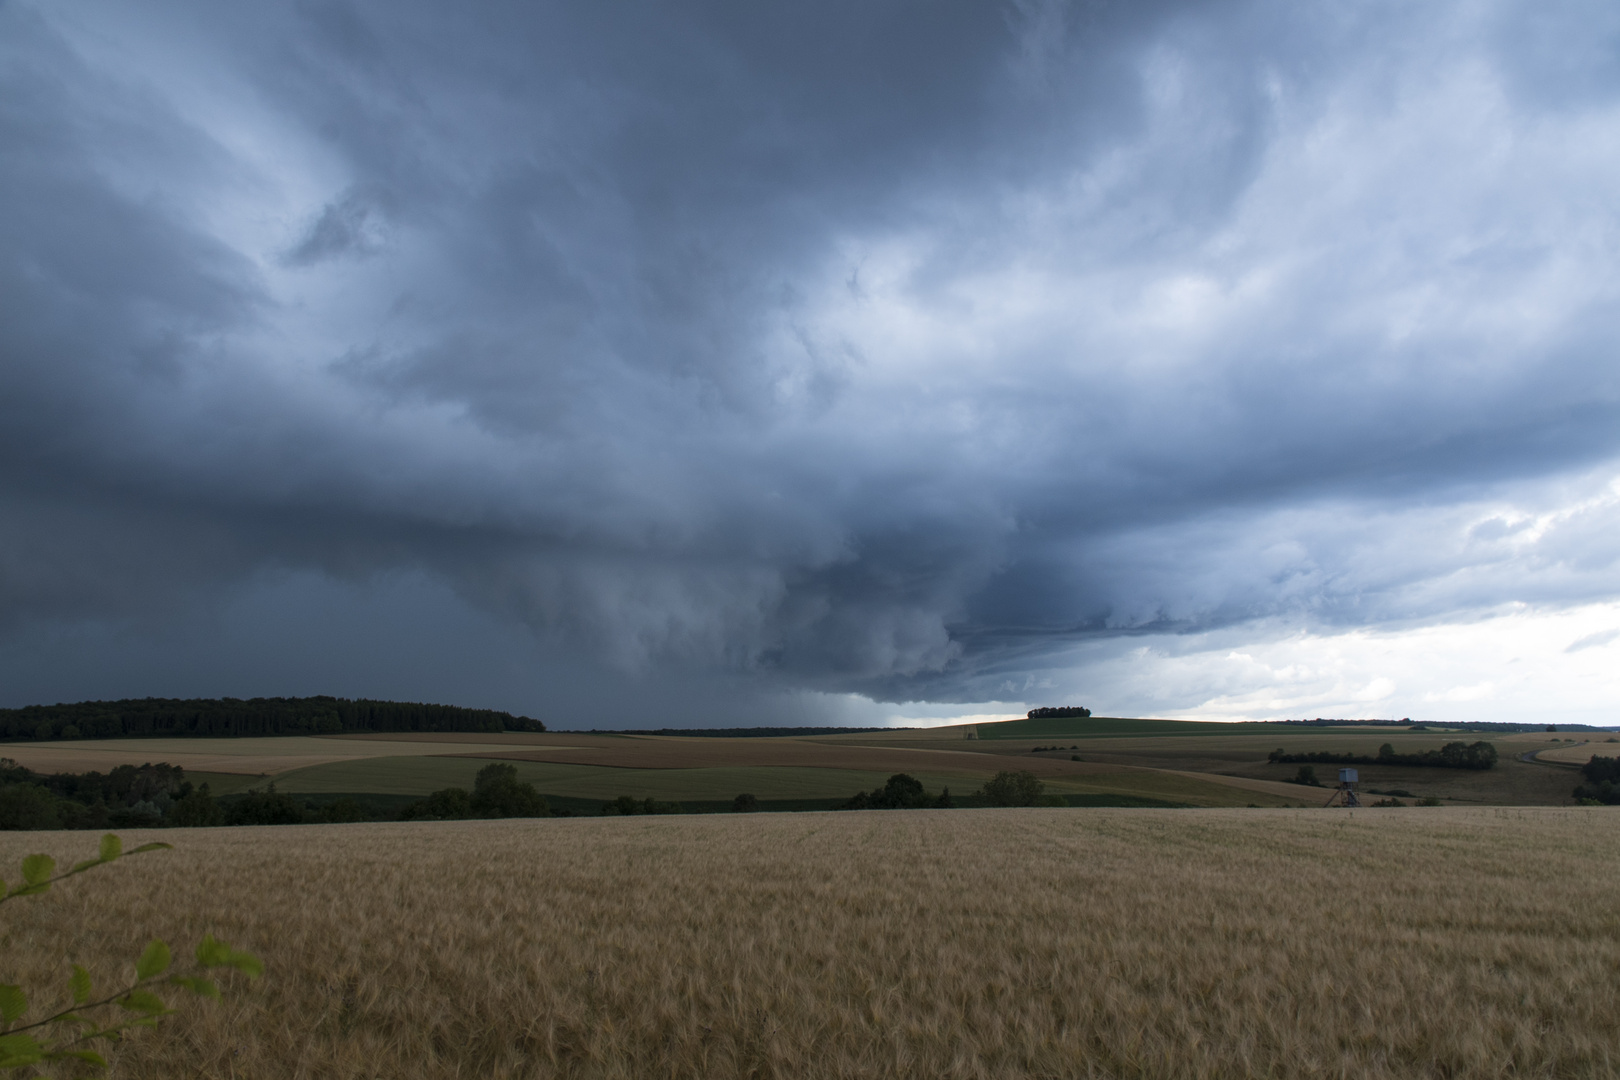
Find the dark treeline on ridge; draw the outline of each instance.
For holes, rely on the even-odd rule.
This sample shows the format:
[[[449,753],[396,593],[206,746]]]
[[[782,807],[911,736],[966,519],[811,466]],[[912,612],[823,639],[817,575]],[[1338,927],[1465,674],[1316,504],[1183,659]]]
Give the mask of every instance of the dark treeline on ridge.
[[[157,736],[174,737],[233,737],[384,732],[545,732],[542,722],[497,711],[443,705],[315,696],[302,698],[206,699],[136,699],[0,709],[0,739],[65,739]]]

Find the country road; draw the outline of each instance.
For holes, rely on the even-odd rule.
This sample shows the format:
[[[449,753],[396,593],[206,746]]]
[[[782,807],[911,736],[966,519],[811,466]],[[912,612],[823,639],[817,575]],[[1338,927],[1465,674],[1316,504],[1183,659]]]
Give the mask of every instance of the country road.
[[[1545,761],[1540,760],[1538,755],[1548,749],[1555,749],[1552,747],[1544,747],[1520,755],[1520,760],[1526,762],[1545,765],[1551,767],[1579,769],[1580,765],[1573,763]],[[1557,749],[1570,749],[1589,744],[1589,740],[1584,740],[1571,746],[1566,744],[1562,745]]]

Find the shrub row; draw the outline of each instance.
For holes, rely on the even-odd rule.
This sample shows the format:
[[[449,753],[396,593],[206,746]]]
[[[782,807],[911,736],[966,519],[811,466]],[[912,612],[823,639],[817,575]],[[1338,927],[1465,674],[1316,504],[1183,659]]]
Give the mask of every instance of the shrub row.
[[[1384,743],[1376,756],[1322,751],[1291,754],[1280,748],[1268,755],[1271,763],[1305,763],[1359,765],[1377,765],[1484,770],[1494,767],[1498,759],[1497,749],[1490,742],[1478,741],[1471,744],[1456,741],[1445,744],[1441,749],[1407,754],[1396,753],[1392,744]]]

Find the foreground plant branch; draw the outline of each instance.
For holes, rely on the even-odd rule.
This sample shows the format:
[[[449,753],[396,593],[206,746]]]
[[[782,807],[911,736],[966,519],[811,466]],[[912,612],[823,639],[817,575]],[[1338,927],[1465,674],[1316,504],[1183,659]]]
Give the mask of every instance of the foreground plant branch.
[[[0,984],[0,1070],[18,1070],[45,1062],[74,1060],[105,1069],[106,1060],[86,1044],[114,1038],[134,1028],[156,1027],[161,1017],[175,1013],[156,991],[169,985],[197,996],[219,1000],[219,988],[205,973],[223,968],[238,970],[251,979],[262,975],[262,963],[253,954],[233,948],[208,934],[196,948],[194,966],[181,973],[169,973],[173,959],[168,945],[159,939],[149,942],[135,963],[135,981],[111,993],[97,998],[88,969],[74,963],[68,989],[73,1005],[30,1023],[19,1023],[29,1010],[29,995],[20,985]],[[77,863],[66,872],[53,875],[56,861],[46,854],[33,854],[21,860],[22,884],[10,889],[0,880],[0,904],[20,897],[41,895],[58,882],[124,857],[121,839],[109,833],[102,838],[98,857]],[[103,1022],[86,1014],[115,1008],[123,1011],[123,1019]],[[130,855],[173,848],[169,843],[151,842],[132,850]],[[64,1028],[68,1029],[55,1038],[40,1036]]]

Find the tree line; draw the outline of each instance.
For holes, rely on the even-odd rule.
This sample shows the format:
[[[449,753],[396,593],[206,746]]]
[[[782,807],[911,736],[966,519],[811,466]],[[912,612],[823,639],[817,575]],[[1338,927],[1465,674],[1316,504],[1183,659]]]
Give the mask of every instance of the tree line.
[[[497,733],[506,731],[545,732],[542,721],[499,711],[442,705],[315,696],[302,698],[206,699],[132,699],[0,709],[0,739],[96,739],[153,736],[178,737],[235,737],[334,734],[354,732],[444,732]]]
[[[1485,770],[1494,767],[1498,759],[1497,749],[1489,742],[1479,741],[1469,744],[1455,740],[1438,749],[1413,753],[1397,753],[1392,744],[1386,743],[1381,746],[1376,756],[1325,751],[1292,753],[1280,748],[1271,752],[1268,758],[1271,763],[1310,763],[1356,765],[1380,765]]]
[[[265,789],[222,798],[213,796],[207,783],[194,787],[180,768],[165,763],[115,767],[109,774],[39,774],[8,759],[0,758],[0,829],[11,830],[190,827],[351,822],[378,820],[445,820],[549,816],[553,813],[546,799],[529,783],[519,782],[515,765],[493,762],[478,772],[472,789],[443,789],[394,812],[347,796],[323,805],[276,790],[273,782]]]
[[[1027,714],[1027,718],[1031,719],[1044,718],[1089,718],[1092,714],[1090,708],[1075,706],[1063,706],[1061,707],[1042,707],[1030,710]]]

